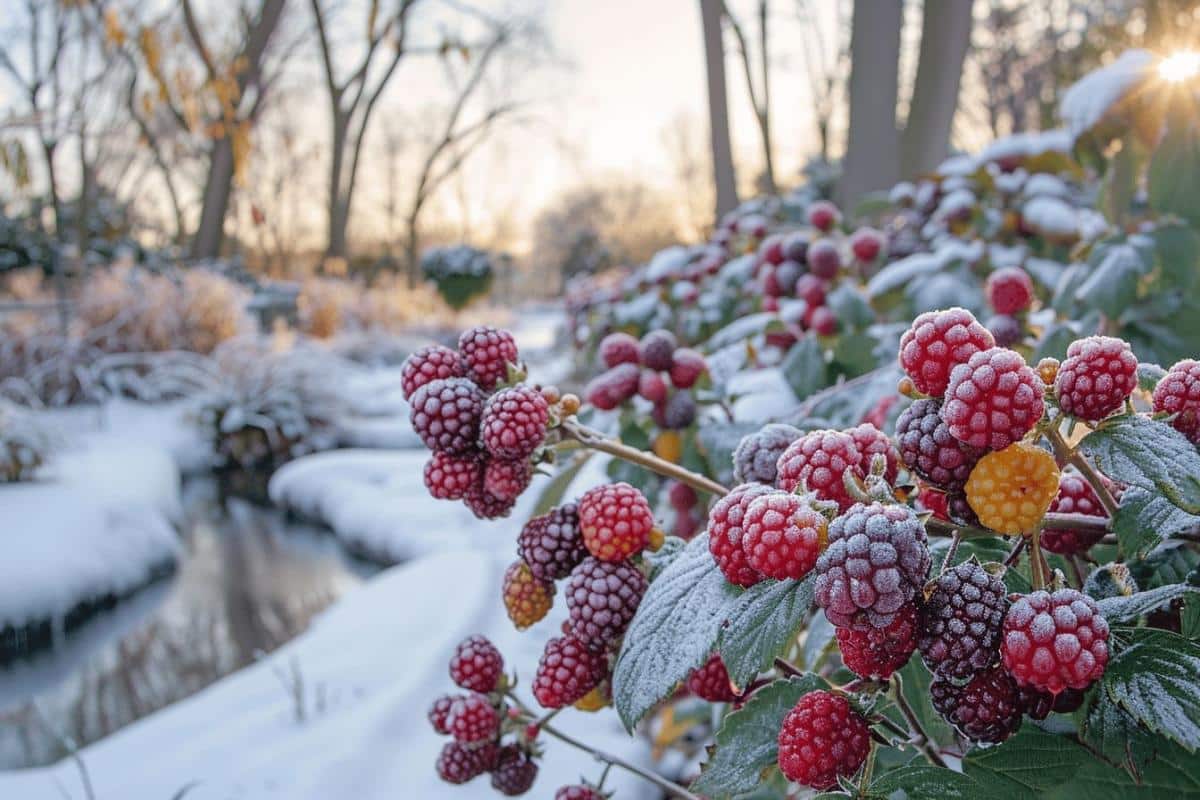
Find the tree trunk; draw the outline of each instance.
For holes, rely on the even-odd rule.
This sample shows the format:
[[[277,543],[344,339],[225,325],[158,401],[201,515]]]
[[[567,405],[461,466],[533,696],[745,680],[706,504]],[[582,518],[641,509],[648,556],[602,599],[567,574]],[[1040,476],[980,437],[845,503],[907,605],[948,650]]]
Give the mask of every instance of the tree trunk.
[[[700,7],[705,49],[710,131],[717,218],[736,207],[738,203],[735,168],[733,162],[728,116],[724,55],[721,20],[722,16],[722,0],[700,0]]]
[[[756,110],[758,118],[764,152],[765,186],[766,191],[771,194],[778,193],[773,154],[773,142],[770,123],[770,109],[771,101],[768,38],[768,0],[760,0],[759,9],[760,54],[762,81],[762,108]]]
[[[891,187],[899,179],[899,138],[895,122],[898,85],[897,76],[903,14],[903,0],[856,0],[852,20],[851,49],[852,62],[849,91],[849,133],[841,180],[838,189],[838,201],[848,212],[866,193]]]
[[[226,135],[213,142],[210,154],[210,164],[202,201],[201,218],[192,242],[191,257],[195,259],[214,259],[219,257],[224,235],[223,226],[228,207],[234,172],[234,156],[231,138]]]
[[[345,147],[350,117],[335,109],[332,118],[332,144],[328,207],[328,229],[326,258],[345,258],[347,250],[346,237],[349,197],[342,187],[345,158]]]
[[[948,155],[953,119],[956,110],[963,64],[970,42],[973,0],[925,0],[919,60],[910,108],[901,143],[902,176],[911,177],[933,171]]]
[[[60,229],[61,213],[61,202],[58,190],[57,171],[55,161],[57,144],[43,138],[41,142],[47,173],[48,189],[52,206],[55,237],[61,241],[64,232]]]

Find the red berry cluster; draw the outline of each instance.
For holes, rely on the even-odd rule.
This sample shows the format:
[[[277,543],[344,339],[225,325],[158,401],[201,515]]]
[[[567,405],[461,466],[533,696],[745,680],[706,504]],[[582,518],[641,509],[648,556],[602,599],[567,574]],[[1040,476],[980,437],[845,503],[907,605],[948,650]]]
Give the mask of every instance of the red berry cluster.
[[[889,482],[895,481],[898,465],[898,456],[889,438],[871,423],[865,423],[843,431],[819,430],[806,433],[787,446],[777,459],[775,485],[784,492],[793,492],[799,488],[812,493],[819,499],[834,502],[843,512],[855,502],[846,487],[846,477],[861,484],[871,472],[876,456],[882,456],[885,464],[884,478]]]
[[[509,615],[518,628],[525,628],[542,619],[550,610],[556,590],[555,581],[563,580],[568,614],[561,637],[547,643],[534,683],[535,698],[548,709],[576,703],[608,678],[609,656],[618,646],[649,584],[638,559],[644,549],[655,546],[659,538],[650,505],[640,491],[624,482],[594,487],[577,500],[527,522],[518,538],[519,559],[507,568],[502,595]]]
[[[987,327],[999,347],[1011,347],[1019,343],[1025,335],[1024,318],[1034,302],[1034,286],[1031,278],[1025,270],[1017,266],[1007,266],[995,270],[988,277],[985,288],[987,299],[995,314],[987,321]]]
[[[466,783],[485,773],[490,773],[492,787],[504,795],[515,796],[527,793],[536,779],[538,750],[535,744],[536,730],[532,731],[520,721],[520,712],[510,707],[504,697],[509,684],[503,673],[503,658],[493,644],[483,636],[474,635],[461,642],[449,662],[450,677],[466,693],[438,697],[430,708],[428,718],[435,732],[453,737],[442,749],[436,761],[436,769],[442,780],[454,784]]]
[[[709,548],[716,564],[730,583],[746,587],[753,585],[766,578],[800,579],[810,572],[827,543],[828,519],[800,496],[761,484],[741,484],[716,502],[710,511],[708,523]]]
[[[661,428],[672,430],[687,428],[695,421],[697,411],[695,401],[690,391],[707,369],[705,358],[693,349],[679,346],[675,335],[668,330],[658,329],[649,332],[639,341],[629,334],[622,332],[611,333],[600,342],[599,353],[606,370],[591,381],[585,389],[585,399],[595,407],[604,410],[611,410],[638,395],[653,403],[653,418]]]
[[[402,388],[411,406],[410,417],[414,430],[433,454],[424,469],[424,482],[432,496],[439,499],[462,500],[478,518],[489,519],[506,516],[529,484],[533,473],[532,457],[542,445],[550,417],[550,399],[557,399],[554,390],[541,391],[524,383],[502,388],[502,383],[519,359],[512,334],[489,326],[481,326],[462,333],[457,350],[437,345],[424,348],[407,358],[402,370]]]

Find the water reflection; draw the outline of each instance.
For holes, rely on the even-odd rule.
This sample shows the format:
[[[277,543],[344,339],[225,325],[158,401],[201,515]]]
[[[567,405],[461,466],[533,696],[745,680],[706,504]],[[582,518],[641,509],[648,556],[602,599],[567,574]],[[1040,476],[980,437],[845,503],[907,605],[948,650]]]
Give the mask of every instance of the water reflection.
[[[69,633],[59,647],[0,668],[0,769],[49,763],[65,756],[67,738],[81,746],[105,736],[139,718],[190,695],[303,632],[313,616],[376,569],[345,554],[333,538],[318,529],[286,520],[281,513],[224,496],[216,481],[203,480],[185,485],[184,557],[177,573]]]

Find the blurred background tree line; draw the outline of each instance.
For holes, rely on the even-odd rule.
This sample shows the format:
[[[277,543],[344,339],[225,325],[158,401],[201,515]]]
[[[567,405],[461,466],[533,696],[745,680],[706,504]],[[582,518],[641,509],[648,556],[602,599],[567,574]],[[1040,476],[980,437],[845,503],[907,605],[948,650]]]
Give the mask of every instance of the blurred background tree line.
[[[149,2],[130,0],[0,0],[0,270],[33,265],[66,272],[110,261],[118,251],[144,258],[207,260],[236,256],[251,272],[290,278],[312,274],[420,277],[420,253],[431,245],[459,242],[513,255],[509,291],[546,295],[570,275],[640,261],[671,242],[698,237],[743,196],[784,191],[806,180],[844,205],[933,168],[956,149],[975,149],[998,135],[1052,126],[1056,90],[1127,48],[1176,49],[1165,32],[1195,30],[1200,0],[675,0],[679,21],[703,43],[693,72],[707,99],[707,115],[683,110],[657,129],[634,116],[619,122],[644,129],[644,148],[661,154],[664,174],[592,169],[555,126],[555,110],[571,92],[572,53],[557,46],[550,18],[560,8],[536,2],[493,3],[462,0],[268,0]],[[513,153],[553,149],[569,172],[534,210],[514,202],[524,190]],[[780,125],[781,111],[803,105],[802,125]],[[629,53],[650,63],[663,53]],[[637,25],[636,3],[630,3],[629,25]]]

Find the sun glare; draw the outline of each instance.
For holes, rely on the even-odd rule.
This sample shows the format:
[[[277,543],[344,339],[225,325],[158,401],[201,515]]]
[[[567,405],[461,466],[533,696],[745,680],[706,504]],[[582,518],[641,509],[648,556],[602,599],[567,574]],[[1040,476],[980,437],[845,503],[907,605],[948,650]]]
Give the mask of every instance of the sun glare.
[[[1182,82],[1195,77],[1200,73],[1200,52],[1192,51],[1179,51],[1168,56],[1161,60],[1158,66],[1159,73],[1162,78],[1171,82]]]

